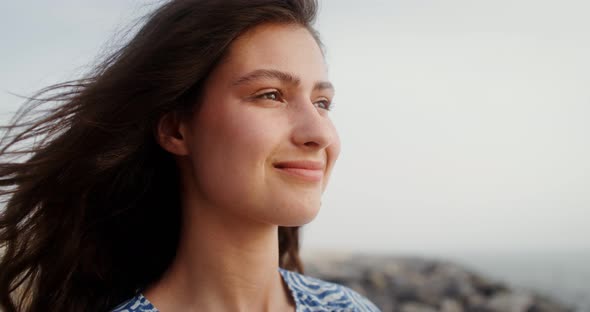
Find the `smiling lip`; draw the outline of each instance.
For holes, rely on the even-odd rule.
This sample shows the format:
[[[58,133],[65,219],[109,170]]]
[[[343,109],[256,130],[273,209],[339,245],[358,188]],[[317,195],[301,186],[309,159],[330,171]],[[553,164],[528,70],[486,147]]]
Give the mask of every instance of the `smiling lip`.
[[[318,182],[322,180],[324,173],[325,164],[321,162],[307,161],[287,161],[285,162],[274,163],[274,167],[280,171],[291,176],[301,179],[305,181],[314,182]]]

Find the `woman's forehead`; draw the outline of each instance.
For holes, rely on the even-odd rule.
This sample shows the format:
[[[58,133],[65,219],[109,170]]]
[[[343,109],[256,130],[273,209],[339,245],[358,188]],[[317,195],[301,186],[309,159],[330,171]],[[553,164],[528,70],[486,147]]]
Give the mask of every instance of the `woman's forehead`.
[[[222,65],[231,77],[235,78],[257,70],[271,70],[290,73],[304,80],[328,81],[327,69],[323,55],[319,45],[309,31],[303,26],[291,24],[264,24],[255,27],[238,37],[231,45]]]

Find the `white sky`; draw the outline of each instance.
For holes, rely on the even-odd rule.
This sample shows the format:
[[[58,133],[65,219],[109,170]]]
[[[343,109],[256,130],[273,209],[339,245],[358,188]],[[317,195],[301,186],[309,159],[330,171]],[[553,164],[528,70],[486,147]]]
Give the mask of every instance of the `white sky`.
[[[343,148],[320,214],[304,231],[304,248],[351,249],[361,251],[440,253],[487,250],[506,251],[590,251],[590,140],[590,87],[590,3],[583,1],[496,0],[492,1],[445,0],[351,1],[323,1],[318,27],[327,47],[331,78],[337,88],[333,117],[340,132]],[[124,28],[145,9],[145,1],[131,0],[85,1],[75,0],[33,1],[0,1],[0,120],[5,121],[22,101],[6,92],[28,94],[43,86],[76,76],[85,71],[115,32]]]

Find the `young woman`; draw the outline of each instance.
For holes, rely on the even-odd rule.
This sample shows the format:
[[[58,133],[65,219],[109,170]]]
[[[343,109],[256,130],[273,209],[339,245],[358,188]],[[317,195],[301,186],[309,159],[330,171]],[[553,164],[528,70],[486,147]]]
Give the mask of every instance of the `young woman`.
[[[339,152],[339,138],[329,116],[334,89],[328,78],[321,45],[312,25],[316,12],[316,2],[309,0],[179,0],[168,2],[152,14],[136,36],[85,79],[52,86],[34,97],[6,130],[1,146],[0,181],[5,207],[0,218],[0,243],[3,248],[0,276],[0,306],[5,312],[30,311],[379,311],[368,299],[343,286],[303,276],[298,251],[298,227],[312,221],[320,208],[320,199]],[[23,161],[10,156],[29,156]]]

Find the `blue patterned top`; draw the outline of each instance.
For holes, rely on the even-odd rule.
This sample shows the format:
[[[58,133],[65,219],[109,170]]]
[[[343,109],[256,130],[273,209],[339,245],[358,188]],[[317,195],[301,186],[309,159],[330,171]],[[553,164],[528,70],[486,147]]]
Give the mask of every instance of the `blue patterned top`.
[[[280,273],[290,290],[296,305],[296,312],[381,312],[376,306],[366,298],[351,289],[341,285],[328,282],[289,271],[279,268]],[[112,312],[160,312],[141,294],[138,295],[115,308]]]

